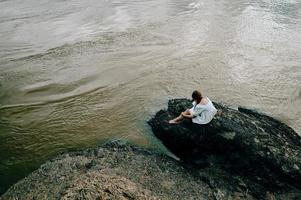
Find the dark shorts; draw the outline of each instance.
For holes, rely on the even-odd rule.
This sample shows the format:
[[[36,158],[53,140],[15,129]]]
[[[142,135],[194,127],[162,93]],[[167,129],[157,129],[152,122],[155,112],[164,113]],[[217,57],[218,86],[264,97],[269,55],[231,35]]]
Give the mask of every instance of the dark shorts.
[[[184,119],[182,122],[183,125],[188,128],[193,130],[195,132],[203,135],[204,134],[208,133],[209,129],[209,124],[201,124],[193,123],[191,119]]]

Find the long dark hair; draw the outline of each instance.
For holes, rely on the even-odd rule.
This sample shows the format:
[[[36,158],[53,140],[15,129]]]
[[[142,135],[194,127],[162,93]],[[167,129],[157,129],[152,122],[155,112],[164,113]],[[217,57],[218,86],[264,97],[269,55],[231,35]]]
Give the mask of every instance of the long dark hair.
[[[198,105],[201,101],[203,97],[202,96],[201,92],[196,90],[194,91],[193,91],[192,95],[192,99],[196,101],[196,102]]]

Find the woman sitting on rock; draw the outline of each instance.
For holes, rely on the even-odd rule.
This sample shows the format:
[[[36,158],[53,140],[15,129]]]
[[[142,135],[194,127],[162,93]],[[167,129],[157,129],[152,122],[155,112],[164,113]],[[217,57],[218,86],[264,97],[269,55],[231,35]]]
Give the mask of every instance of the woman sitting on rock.
[[[207,97],[202,97],[202,93],[196,90],[192,93],[193,104],[192,102],[193,107],[191,109],[187,109],[186,111],[181,113],[178,117],[169,121],[170,124],[178,124],[182,119],[187,118],[192,119],[192,122],[198,124],[208,124],[213,118],[217,112],[217,110],[214,106],[210,99]]]

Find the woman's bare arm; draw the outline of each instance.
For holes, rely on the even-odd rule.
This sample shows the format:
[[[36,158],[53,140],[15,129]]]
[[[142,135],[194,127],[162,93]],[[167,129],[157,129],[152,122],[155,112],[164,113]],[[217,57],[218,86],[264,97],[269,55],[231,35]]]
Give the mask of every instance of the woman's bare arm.
[[[194,114],[193,116],[190,112],[182,112],[181,115],[186,118],[194,118]]]

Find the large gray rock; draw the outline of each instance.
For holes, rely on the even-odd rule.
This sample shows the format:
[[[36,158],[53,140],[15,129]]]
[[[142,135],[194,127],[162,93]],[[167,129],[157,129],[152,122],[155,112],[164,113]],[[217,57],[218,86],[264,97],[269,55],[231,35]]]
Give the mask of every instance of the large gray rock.
[[[58,199],[107,200],[135,200],[178,199],[203,199],[214,200],[216,195],[221,195],[209,187],[208,184],[197,178],[176,161],[169,157],[130,145],[117,142],[113,142],[95,149],[89,149],[76,152],[68,152],[57,157],[45,163],[38,169],[14,185],[0,198],[1,200]],[[231,191],[226,190],[222,193],[225,197],[234,198],[239,195]],[[239,199],[249,196],[244,196]],[[249,197],[250,200],[254,198]]]
[[[233,109],[219,104],[214,103],[218,111],[217,116],[206,126],[200,126],[192,123],[188,120],[184,120],[180,124],[174,125],[169,124],[168,120],[173,118],[191,106],[191,101],[187,99],[175,99],[168,101],[168,110],[160,110],[149,122],[155,135],[176,155],[186,162],[195,164],[202,167],[216,166],[232,174],[238,175],[249,179],[261,185],[269,190],[277,190],[290,187],[301,188],[301,138],[294,130],[281,122],[270,117],[244,108]]]

